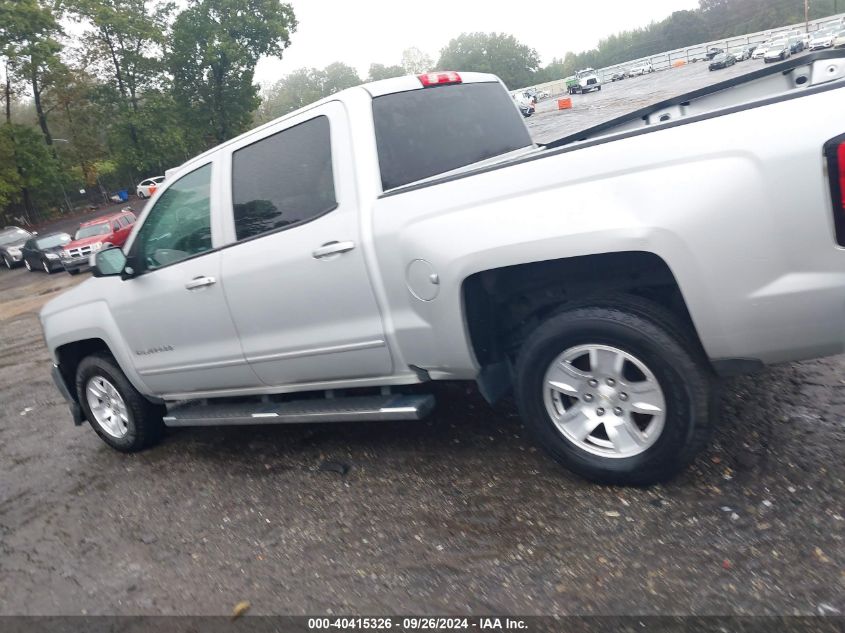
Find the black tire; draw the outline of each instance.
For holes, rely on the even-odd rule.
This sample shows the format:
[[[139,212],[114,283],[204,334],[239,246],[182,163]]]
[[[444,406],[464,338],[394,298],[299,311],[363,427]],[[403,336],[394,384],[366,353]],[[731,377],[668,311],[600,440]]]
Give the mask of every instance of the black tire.
[[[160,440],[164,432],[164,426],[162,418],[164,411],[162,407],[151,403],[135,389],[110,355],[105,353],[99,353],[83,358],[77,369],[76,380],[77,395],[85,417],[102,440],[116,450],[127,453],[136,452],[154,445]],[[85,391],[89,380],[98,375],[104,377],[116,388],[125,403],[128,418],[126,435],[120,438],[114,437],[101,428],[90,408]]]
[[[74,275],[78,275],[80,271],[77,269],[70,269],[66,271],[72,276]]]
[[[684,468],[706,444],[711,430],[710,414],[714,404],[711,373],[700,347],[670,313],[647,301],[632,298],[628,300],[599,301],[590,306],[574,307],[550,317],[529,335],[518,354],[515,383],[516,398],[524,422],[538,442],[561,464],[584,478],[598,483],[643,486],[667,480]],[[655,443],[643,452],[629,457],[607,457],[590,453],[564,437],[557,429],[545,407],[543,385],[546,370],[558,355],[574,345],[591,344],[611,345],[632,354],[644,362],[654,375],[663,391],[666,403],[665,424]]]
[[[11,261],[6,254],[5,256],[4,254],[3,259],[4,263],[7,268],[11,270],[13,267],[13,265]]]
[[[42,259],[42,268],[46,274],[50,275],[53,272],[48,260],[44,259],[43,261]]]

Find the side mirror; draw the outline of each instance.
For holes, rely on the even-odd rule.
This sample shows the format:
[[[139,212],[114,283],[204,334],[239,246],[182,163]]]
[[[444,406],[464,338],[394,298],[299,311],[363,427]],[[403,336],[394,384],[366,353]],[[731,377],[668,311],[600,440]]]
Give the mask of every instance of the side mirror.
[[[126,265],[127,258],[121,249],[117,247],[110,247],[99,251],[94,254],[92,258],[92,272],[94,277],[102,277],[119,275],[123,275]]]

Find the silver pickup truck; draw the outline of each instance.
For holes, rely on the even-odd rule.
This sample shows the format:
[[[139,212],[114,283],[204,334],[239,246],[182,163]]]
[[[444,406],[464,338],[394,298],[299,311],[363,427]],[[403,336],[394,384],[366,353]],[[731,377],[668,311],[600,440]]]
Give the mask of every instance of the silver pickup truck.
[[[845,51],[799,57],[666,102],[545,145],[536,146],[505,87],[494,75],[445,72],[391,79],[352,88],[242,135],[174,169],[143,211],[126,245],[96,253],[93,278],[53,300],[40,312],[45,338],[55,364],[52,374],[78,425],[86,419],[105,442],[123,452],[155,444],[167,426],[419,419],[435,405],[426,383],[436,380],[475,381],[491,403],[513,392],[527,427],[556,460],[594,481],[641,485],[665,479],[687,464],[705,443],[712,423],[715,377],[757,370],[766,364],[841,353],[845,345]]]

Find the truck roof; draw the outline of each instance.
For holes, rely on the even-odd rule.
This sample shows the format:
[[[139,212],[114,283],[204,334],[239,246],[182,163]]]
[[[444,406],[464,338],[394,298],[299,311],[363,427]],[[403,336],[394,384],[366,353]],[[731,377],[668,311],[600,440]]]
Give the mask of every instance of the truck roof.
[[[224,142],[190,159],[177,167],[165,171],[166,180],[171,180],[173,174],[182,171],[185,167],[209,157],[219,150],[270,127],[283,120],[294,117],[302,113],[332,101],[343,101],[348,95],[364,91],[372,98],[378,97],[389,94],[425,89],[420,79],[421,75],[407,75],[366,83],[343,90],[323,98],[313,103],[288,113],[259,126],[251,129],[237,137]],[[487,73],[452,71],[435,71],[436,74],[447,72],[457,72],[461,79],[461,83],[471,83],[500,82],[499,78],[495,75]]]
[[[127,209],[128,210],[123,210],[103,215],[91,220],[84,222],[80,223],[79,227],[89,226],[106,222],[117,218],[132,211]]]

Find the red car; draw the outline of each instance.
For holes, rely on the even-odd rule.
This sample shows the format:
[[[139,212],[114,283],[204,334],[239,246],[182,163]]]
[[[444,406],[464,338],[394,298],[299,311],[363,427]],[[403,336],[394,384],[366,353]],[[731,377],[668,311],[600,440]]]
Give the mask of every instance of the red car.
[[[74,237],[73,241],[65,245],[61,253],[61,260],[65,270],[73,275],[89,267],[89,256],[107,245],[122,246],[126,241],[136,220],[135,214],[129,209],[124,209],[119,212],[101,217],[81,224]]]

